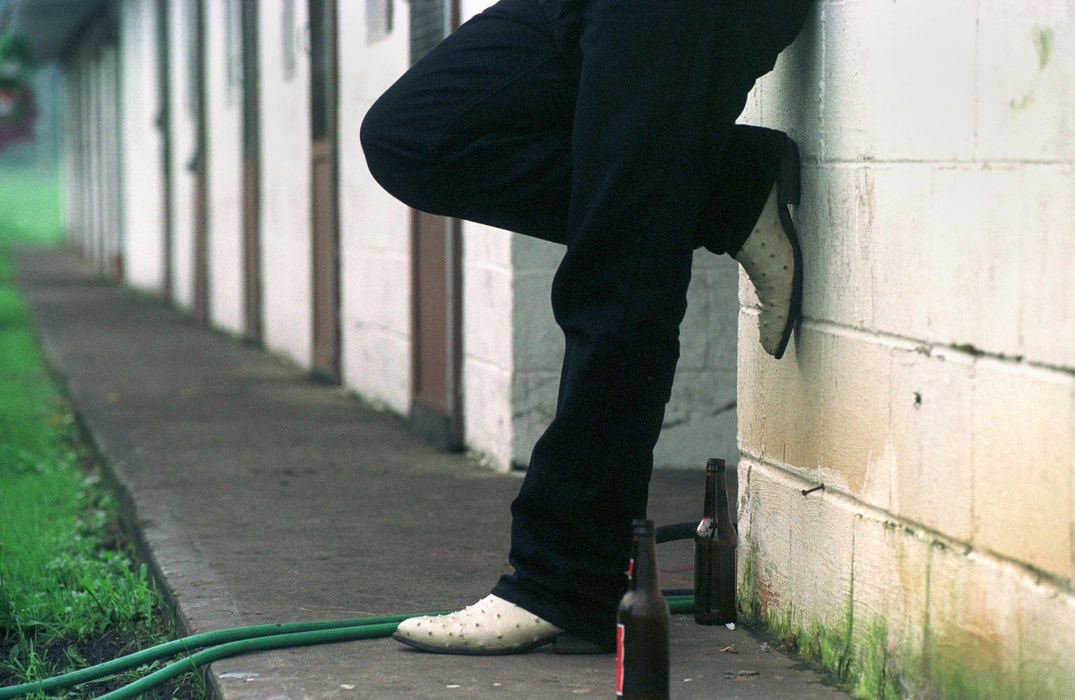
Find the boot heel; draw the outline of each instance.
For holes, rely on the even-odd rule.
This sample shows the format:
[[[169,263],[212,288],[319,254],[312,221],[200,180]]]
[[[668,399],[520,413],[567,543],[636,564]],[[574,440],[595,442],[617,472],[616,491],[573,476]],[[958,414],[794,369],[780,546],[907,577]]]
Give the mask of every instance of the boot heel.
[[[801,177],[799,148],[796,143],[789,138],[785,152],[779,170],[777,188],[778,203],[782,205],[799,205],[801,197]]]

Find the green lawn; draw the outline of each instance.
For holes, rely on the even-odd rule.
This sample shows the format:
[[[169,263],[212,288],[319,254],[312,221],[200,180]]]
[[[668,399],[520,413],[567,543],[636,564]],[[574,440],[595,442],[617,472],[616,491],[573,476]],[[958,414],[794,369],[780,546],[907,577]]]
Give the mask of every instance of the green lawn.
[[[54,242],[62,239],[63,229],[59,178],[54,174],[46,174],[29,167],[15,168],[0,168],[0,240],[9,243],[13,241]]]
[[[81,442],[70,404],[45,366],[26,307],[11,282],[12,244],[57,242],[62,232],[57,180],[26,172],[0,171],[0,686],[40,679],[101,661],[169,639],[173,631],[171,616],[147,576],[146,566],[135,563],[118,522],[118,510],[113,495],[99,483],[93,452]],[[204,693],[190,678],[166,691],[182,697],[196,697]],[[82,697],[83,690],[69,696]]]

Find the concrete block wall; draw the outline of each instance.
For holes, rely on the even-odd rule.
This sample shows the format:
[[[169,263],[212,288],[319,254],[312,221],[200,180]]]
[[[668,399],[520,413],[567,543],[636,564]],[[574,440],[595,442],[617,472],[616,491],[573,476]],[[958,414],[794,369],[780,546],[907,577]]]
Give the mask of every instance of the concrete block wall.
[[[728,256],[715,256],[704,249],[695,252],[691,284],[688,293],[688,308],[680,332],[681,353],[671,397],[666,409],[663,428],[654,453],[655,465],[661,467],[701,469],[709,457],[722,457],[732,466],[739,460],[736,442],[737,420],[737,330],[738,316],[737,285],[739,265]],[[757,336],[743,341],[758,344]]]
[[[383,36],[369,36],[364,3],[342,2],[338,4],[340,40],[339,110],[341,305],[341,346],[343,382],[365,398],[401,413],[409,412],[411,397],[411,211],[387,194],[373,179],[366,166],[359,139],[359,127],[363,117],[375,100],[409,65],[408,23],[409,3],[398,0],[393,7],[394,30]]]
[[[259,35],[260,103],[261,203],[260,218],[262,295],[265,345],[304,366],[309,366],[312,346],[312,285],[310,183],[309,62],[304,48],[307,5],[299,0],[263,0],[259,6]]]
[[[722,456],[731,464],[737,463],[736,422],[737,264],[727,256],[717,257],[701,249],[696,253],[691,286],[688,293],[688,310],[680,331],[681,355],[660,438],[654,452],[655,465],[662,468],[700,468],[710,456]],[[552,279],[564,251],[559,245],[517,236],[512,245],[512,261],[514,309],[511,316],[514,338],[511,377],[512,414],[511,460],[514,465],[526,466],[533,446],[554,415],[564,343],[562,333],[555,324],[550,305]]]
[[[194,225],[195,177],[190,165],[197,154],[193,64],[195,4],[181,0],[170,0],[167,4],[169,40],[169,74],[171,141],[171,171],[170,175],[171,199],[171,298],[178,308],[191,309],[194,301],[195,240]]]
[[[209,312],[211,323],[235,334],[243,332],[243,240],[242,223],[243,209],[241,142],[242,110],[242,71],[241,0],[217,0],[205,4],[206,49],[207,187],[207,221]]]
[[[465,441],[469,447],[482,453],[489,465],[505,470],[513,461],[512,443],[519,431],[520,416],[514,401],[519,359],[517,326],[519,319],[518,306],[527,303],[518,289],[519,270],[513,268],[513,252],[519,244],[519,236],[493,227],[466,222],[463,226],[463,381]]]
[[[120,64],[122,57],[112,32],[113,27],[110,15],[104,14],[86,27],[78,43],[70,48],[71,61],[65,66],[64,78],[72,109],[66,114],[64,127],[68,144],[64,167],[68,199],[65,215],[70,240],[81,248],[87,258],[103,276],[114,279],[119,277],[121,269],[123,225],[123,190],[121,181],[122,145],[119,133],[124,118],[116,106],[121,95]]]
[[[160,292],[164,279],[164,242],[162,225],[164,186],[161,162],[162,137],[156,123],[159,108],[156,3],[151,0],[136,0],[119,5],[119,50],[122,115],[120,135],[123,161],[120,179],[124,203],[123,214],[125,281],[141,291]]]
[[[744,119],[790,131],[803,148],[805,196],[798,213],[804,234],[805,318],[785,359],[772,362],[753,342],[758,312],[749,284],[741,280],[739,365],[741,594],[747,608],[855,682],[861,692],[1057,697],[1075,693],[1075,652],[1067,643],[1075,629],[1075,277],[1075,242],[1070,223],[1075,212],[1075,9],[1067,2],[1006,3],[988,0],[949,2],[820,1],[801,36],[753,93]],[[804,496],[800,491],[822,483],[826,489]]]

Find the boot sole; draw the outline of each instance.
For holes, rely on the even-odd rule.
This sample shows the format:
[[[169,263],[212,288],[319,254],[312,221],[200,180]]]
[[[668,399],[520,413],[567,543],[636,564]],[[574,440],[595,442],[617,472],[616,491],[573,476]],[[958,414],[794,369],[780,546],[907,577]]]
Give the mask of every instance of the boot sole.
[[[509,655],[523,653],[554,642],[555,636],[549,638],[512,647],[496,649],[444,647],[425,643],[402,636],[397,633],[393,635],[394,639],[406,645],[424,652],[455,655],[482,656],[488,656]]]
[[[803,264],[798,232],[791,217],[790,206],[799,204],[801,199],[801,166],[798,145],[790,138],[779,170],[777,184],[777,197],[781,227],[793,251],[793,285],[787,321],[774,357],[779,360],[783,357],[801,313],[803,280],[802,268]]]

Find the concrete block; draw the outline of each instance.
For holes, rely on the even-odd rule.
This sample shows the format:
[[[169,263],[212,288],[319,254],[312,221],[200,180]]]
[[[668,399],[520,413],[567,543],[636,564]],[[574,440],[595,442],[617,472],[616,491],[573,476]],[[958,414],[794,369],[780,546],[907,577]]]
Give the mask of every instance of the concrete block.
[[[354,302],[347,307],[346,319],[383,329],[402,337],[409,337],[411,332],[411,280],[409,259],[377,253],[367,252],[360,267],[352,268],[348,279],[349,297]]]
[[[126,3],[120,9],[120,54],[122,118],[121,141],[123,168],[120,174],[122,198],[127,204],[123,209],[125,282],[141,290],[159,294],[164,278],[163,201],[164,187],[161,158],[162,149],[160,135],[154,124],[158,113],[157,96],[157,54],[154,40],[156,21],[155,7],[145,3]]]
[[[857,166],[805,164],[803,170],[804,202],[794,210],[802,248],[804,271],[803,314],[811,318],[832,320],[852,328],[866,329],[872,327],[873,307],[870,261],[876,245],[873,218],[874,169]],[[740,276],[740,304],[757,308],[758,302],[752,286],[745,274]]]
[[[498,267],[470,266],[463,271],[463,344],[466,355],[507,370],[512,366],[512,283],[510,272]]]
[[[1019,344],[1018,296],[1011,291],[1020,287],[1020,267],[1010,264],[1010,256],[1019,248],[1015,233],[1021,229],[1014,221],[1027,219],[1019,216],[1023,179],[1020,173],[1004,170],[989,170],[972,166],[940,167],[911,165],[872,171],[871,213],[873,246],[877,254],[869,261],[876,329],[893,334],[947,344],[975,343],[995,352],[1016,352]],[[909,200],[919,204],[909,208]]]
[[[687,309],[679,330],[680,356],[677,365],[677,379],[688,372],[693,374],[705,368],[710,344],[719,344],[723,340],[734,347],[734,343],[726,336],[717,336],[721,328],[710,329],[710,321],[713,315],[712,307],[721,305],[721,300],[715,299],[715,290],[710,288],[711,275],[704,273],[694,274],[687,295]],[[733,309],[737,306],[733,297],[723,300],[724,305]]]
[[[1003,564],[995,560],[937,544],[932,548],[929,575],[928,618],[926,622],[924,646],[928,682],[945,696],[984,697],[1034,697],[1022,693],[1019,686],[1020,589],[1023,584],[1023,577],[1008,575]]]
[[[511,417],[511,373],[505,369],[469,358],[464,362],[463,372],[464,414],[465,442],[468,447],[484,454],[489,465],[501,470],[511,468],[513,427]]]
[[[359,348],[378,333],[386,333],[398,342],[378,344],[377,351],[397,353],[389,358],[378,358],[378,364],[390,363],[403,369],[392,371],[394,377],[403,372],[403,386],[409,387],[411,355],[411,319],[410,214],[408,209],[392,199],[374,183],[363,165],[361,173],[341,184],[349,189],[341,191],[340,263],[341,267],[341,334],[345,352],[342,359],[345,382],[352,376],[365,376],[366,368],[361,365],[368,349]],[[409,392],[393,399],[392,406],[403,412],[409,410]],[[403,387],[378,390],[378,394],[402,391]],[[378,383],[377,378],[366,378],[364,382]],[[400,239],[397,243],[391,242],[392,237]]]
[[[932,545],[931,540],[893,520],[880,521],[869,516],[856,520],[853,565],[854,589],[852,605],[853,641],[857,657],[857,678],[852,678],[856,695],[864,697],[885,697],[885,685],[896,689],[902,697],[913,697],[921,688],[921,663],[928,619],[929,567]]]
[[[822,20],[821,3],[815,3],[797,39],[781,53],[772,72],[759,80],[750,95],[745,110],[738,121],[785,131],[797,141],[803,160],[816,162],[823,154],[824,123],[830,117],[823,109],[825,90],[824,78],[825,30]]]
[[[561,245],[519,234],[510,234],[511,253],[510,263],[516,271],[527,272],[544,273],[551,277],[559,265],[566,251],[566,247]]]
[[[875,697],[1070,697],[1075,659],[1069,633],[1075,616],[1075,599],[1065,585],[1008,562],[884,516],[852,498],[823,491],[804,497],[798,492],[805,482],[785,469],[746,458],[740,463],[740,594],[746,609],[766,621],[772,632],[797,638],[799,650],[829,668],[850,675],[856,695]]]
[[[765,354],[755,339],[757,319],[753,312],[744,309],[740,316],[740,355],[738,389],[740,450],[749,457],[792,468],[831,487],[865,499],[878,508],[890,508],[894,465],[889,427],[889,407],[892,348],[881,339],[829,325],[803,323],[783,359],[777,362]]]
[[[512,285],[512,295],[513,307],[507,324],[513,335],[512,346],[514,372],[521,374],[535,372],[558,373],[562,364],[564,349],[564,337],[553,316],[550,303],[552,278],[548,273],[516,271]]]
[[[268,347],[285,353],[304,366],[309,364],[311,328],[311,292],[309,280],[311,266],[310,205],[310,181],[308,164],[310,160],[308,92],[309,78],[308,64],[297,44],[299,30],[306,21],[305,4],[295,3],[292,25],[285,27],[282,22],[283,12],[280,2],[267,2],[259,14],[261,36],[259,64],[261,81],[261,214],[260,218],[265,341]],[[285,47],[295,51],[294,66],[289,66]]]
[[[1020,270],[1019,304],[1020,354],[1035,361],[1069,369],[1075,369],[1075,280],[1071,265],[1075,257],[1075,236],[1071,235],[1071,222],[1075,219],[1075,165],[1053,167],[1025,167],[1025,185],[1021,193],[1021,205],[1005,221],[1010,226],[1012,246],[1009,250],[1016,255],[1012,265]],[[1019,215],[1024,215],[1024,226],[1019,225]]]
[[[196,152],[195,128],[189,95],[193,94],[191,83],[189,49],[193,46],[186,33],[193,18],[193,5],[181,3],[169,3],[169,54],[170,68],[169,77],[172,94],[177,97],[171,101],[170,125],[172,203],[171,213],[172,227],[172,299],[179,308],[189,309],[193,302],[194,235],[193,231],[194,191],[192,174],[186,166]]]
[[[678,371],[671,398],[667,406],[660,436],[654,450],[654,465],[663,468],[701,469],[708,457],[722,457],[731,465],[739,461],[736,437],[735,371],[719,371],[704,369],[700,371]]]
[[[512,464],[524,466],[528,464],[533,445],[549,425],[554,417],[559,383],[559,373],[530,372],[532,373],[517,373],[513,376],[511,385],[512,407]]]
[[[1075,161],[1075,126],[1071,119],[1071,106],[1075,101],[1075,16],[1069,3],[1056,1],[1014,4],[998,0],[984,0],[978,6],[977,142],[976,155],[979,160],[1049,161]]]
[[[700,252],[695,255],[691,286],[688,291],[688,308],[680,331],[681,356],[677,371],[711,369],[721,371],[735,368],[736,361],[738,264],[728,256],[714,256],[706,252]]]
[[[344,330],[343,360],[344,383],[365,399],[405,415],[409,413],[412,393],[410,354],[411,348],[409,336],[400,336],[369,325],[354,322]]]
[[[1071,418],[1075,412],[1075,376],[982,358],[975,367],[973,434],[975,545],[1057,576],[1070,579],[1075,573],[1072,557],[1073,517],[1072,484],[1075,480],[1075,432]]]
[[[762,463],[745,455],[739,464],[741,518],[739,522],[741,587],[750,589],[747,603],[770,622],[808,629],[829,629],[837,637],[848,634],[854,589],[853,580],[854,534],[858,515],[848,508],[834,507],[833,498],[821,491],[803,497],[801,490],[811,484],[781,469]]]
[[[241,57],[238,18],[239,5],[214,3],[207,6],[206,36],[208,55],[206,64],[207,78],[208,157],[207,164],[208,209],[209,309],[212,324],[232,332],[242,332],[244,325],[243,296],[242,221],[241,106],[239,96],[241,85],[239,71]]]
[[[412,211],[386,192],[375,182],[363,163],[361,171],[351,170],[351,176],[341,178],[341,247],[359,246],[369,251],[406,257],[410,257],[412,245]]]
[[[1075,282],[1066,265],[1075,253],[1063,222],[1075,215],[1075,190],[1067,186],[1071,173],[1065,166],[1033,167],[960,165],[949,167],[910,163],[859,167],[827,166],[804,169],[805,199],[797,214],[802,237],[805,276],[803,313],[812,318],[831,320],[842,325],[942,345],[969,345],[990,353],[1025,356],[1038,361],[1070,367],[1075,361],[1070,349],[1075,341],[1075,314],[1067,300],[1075,296]],[[757,305],[751,286],[744,278],[740,291],[741,302],[747,306]]]
[[[1019,618],[1020,655],[1019,659],[1024,696],[1049,697],[1075,697],[1075,651],[1070,642],[1070,634],[1064,633],[1075,629],[1075,596],[1057,591],[1056,587],[1036,581],[1024,581],[1020,591],[1019,607],[1021,611]],[[1016,575],[1009,570],[1009,576]]]
[[[931,225],[934,166],[926,164],[886,164],[860,170],[855,181],[856,195],[853,201],[857,210],[851,224],[862,228],[860,235],[866,240],[864,257],[849,263],[863,267],[857,281],[865,285],[860,293],[868,298],[868,316],[870,328],[904,337],[929,338],[935,315],[931,307],[938,302],[930,293],[933,268],[938,264],[930,249],[935,238],[964,240],[945,227],[940,230]],[[854,288],[829,290],[831,296],[856,296]],[[964,212],[958,201],[950,203],[956,211]]]
[[[972,455],[973,434],[974,367],[966,357],[936,357],[921,349],[897,347],[892,349],[889,432],[895,468],[892,499],[892,512],[901,518],[968,543],[973,535],[973,509],[974,479]]]
[[[499,268],[510,272],[511,268],[513,243],[511,239],[515,235],[507,231],[489,226],[463,221],[463,246],[465,266],[469,267],[477,265],[494,268]]]
[[[288,274],[274,255],[271,264],[267,259],[263,264],[263,276],[273,279],[274,284],[263,286],[262,298],[264,312],[263,337],[265,346],[270,350],[282,353],[301,366],[309,366],[312,342],[312,331],[310,297],[307,288],[309,278],[296,274]],[[295,265],[305,264],[302,270],[308,270],[309,256],[299,254],[292,259]]]
[[[823,161],[898,160],[971,160],[974,150],[976,23],[977,0],[954,0],[942,3],[920,0],[883,4],[863,0],[819,4],[823,26],[824,64],[823,112],[825,116]]]

